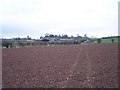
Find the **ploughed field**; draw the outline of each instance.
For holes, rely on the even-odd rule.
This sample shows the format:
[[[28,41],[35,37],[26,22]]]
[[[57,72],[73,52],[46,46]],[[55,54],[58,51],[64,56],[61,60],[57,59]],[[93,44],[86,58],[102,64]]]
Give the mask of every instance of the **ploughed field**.
[[[42,88],[40,87],[47,88],[117,88],[118,86],[118,46],[117,42],[112,44],[96,44],[76,45],[69,45],[57,46],[39,47],[31,48],[3,49],[2,60],[2,78],[3,88],[20,88],[18,87],[27,88]]]

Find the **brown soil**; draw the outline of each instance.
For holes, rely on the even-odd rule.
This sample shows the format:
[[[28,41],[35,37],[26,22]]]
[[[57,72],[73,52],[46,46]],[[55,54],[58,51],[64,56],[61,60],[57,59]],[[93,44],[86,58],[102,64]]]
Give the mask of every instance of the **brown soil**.
[[[69,45],[57,46],[43,47],[29,48],[7,49],[3,49],[2,60],[2,70],[3,88],[20,88],[18,87],[27,88],[41,88],[39,87],[48,88],[117,88],[118,86],[118,44],[114,43],[115,44],[96,44],[76,45]]]

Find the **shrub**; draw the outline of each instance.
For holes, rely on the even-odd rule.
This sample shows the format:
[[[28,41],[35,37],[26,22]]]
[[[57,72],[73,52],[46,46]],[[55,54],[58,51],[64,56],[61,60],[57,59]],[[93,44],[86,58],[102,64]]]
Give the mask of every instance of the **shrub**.
[[[12,42],[6,41],[2,41],[2,47],[3,47],[10,48],[8,47],[12,48]]]
[[[114,42],[114,39],[112,37],[111,41]]]
[[[97,42],[100,43],[103,41],[101,39],[97,39]]]

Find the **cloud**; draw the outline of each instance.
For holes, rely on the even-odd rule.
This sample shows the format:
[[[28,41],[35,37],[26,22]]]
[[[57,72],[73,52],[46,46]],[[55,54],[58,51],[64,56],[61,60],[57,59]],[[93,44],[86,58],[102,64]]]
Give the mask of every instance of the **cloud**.
[[[2,13],[0,16],[0,24],[6,26],[6,29],[8,25],[9,26],[15,27],[13,31],[8,31],[9,35],[10,33],[14,35],[16,34],[20,36],[21,32],[27,33],[26,32],[33,36],[37,36],[43,35],[46,33],[51,33],[55,34],[60,33],[60,34],[64,33],[69,34],[74,34],[74,35],[78,34],[89,33],[91,36],[94,35],[99,37],[105,35],[105,36],[110,35],[117,35],[118,31],[117,26],[118,28],[118,16],[117,18],[118,13],[117,6],[118,0],[3,0],[0,5],[1,9],[0,8],[0,13]],[[22,28],[23,30],[20,32],[19,33],[18,28]],[[104,32],[107,34],[101,34],[98,32]],[[17,33],[13,33],[14,30]],[[35,35],[38,34],[40,35]],[[17,27],[17,31],[16,29]]]

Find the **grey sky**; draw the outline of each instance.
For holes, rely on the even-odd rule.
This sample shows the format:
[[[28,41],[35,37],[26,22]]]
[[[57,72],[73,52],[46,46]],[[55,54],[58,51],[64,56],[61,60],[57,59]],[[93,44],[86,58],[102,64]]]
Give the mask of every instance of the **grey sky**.
[[[59,34],[65,34],[77,36],[75,35],[78,34],[82,36],[85,34],[89,36],[101,37],[105,36],[118,35],[118,1],[120,0],[0,0],[0,25],[2,32],[2,37],[15,37],[17,36],[24,37],[28,35],[34,37],[34,38],[38,38],[46,33]]]

